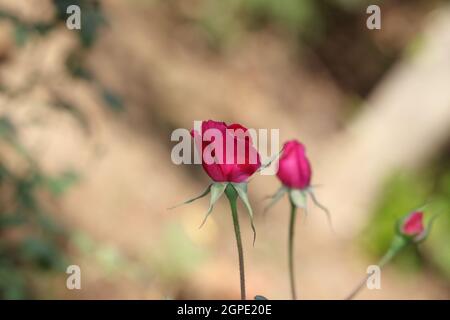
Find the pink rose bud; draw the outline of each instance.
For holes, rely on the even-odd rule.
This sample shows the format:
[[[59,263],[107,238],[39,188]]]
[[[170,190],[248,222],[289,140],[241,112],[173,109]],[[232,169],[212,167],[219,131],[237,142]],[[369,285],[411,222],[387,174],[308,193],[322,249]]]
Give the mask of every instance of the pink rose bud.
[[[253,147],[251,139],[248,133],[248,129],[239,124],[226,125],[226,123],[210,120],[202,122],[201,133],[192,129],[191,133],[194,138],[197,148],[201,152],[203,168],[210,178],[216,182],[230,182],[239,183],[244,182],[258,170],[261,166],[260,156],[255,148]],[[205,158],[208,154],[212,157],[213,162],[209,161]],[[220,134],[220,143],[215,141],[217,134]],[[210,145],[214,142],[214,146]]]
[[[401,230],[400,228],[401,233],[407,236],[414,237],[421,235],[425,230],[423,223],[423,212],[421,211],[415,211],[408,215],[403,221],[401,225]]]
[[[306,156],[304,145],[296,140],[292,140],[285,143],[282,154],[279,160],[279,169],[277,175],[283,184],[287,187],[295,189],[304,189],[309,187],[312,173],[310,163]]]

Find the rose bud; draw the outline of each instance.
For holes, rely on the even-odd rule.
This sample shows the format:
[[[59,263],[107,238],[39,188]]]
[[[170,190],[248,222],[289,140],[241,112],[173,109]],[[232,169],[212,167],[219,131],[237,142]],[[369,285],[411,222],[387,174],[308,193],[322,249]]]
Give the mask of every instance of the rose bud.
[[[430,231],[435,220],[440,214],[435,214],[430,217],[427,226],[424,225],[424,217],[425,213],[420,209],[419,209],[410,213],[404,217],[399,220],[397,224],[398,225],[397,230],[398,235],[408,240],[411,240],[416,243],[420,242],[426,239]]]
[[[411,243],[418,243],[426,239],[431,229],[433,222],[437,218],[437,214],[433,215],[429,220],[427,226],[424,225],[424,217],[425,213],[421,209],[417,209],[404,216],[397,221],[396,234],[391,245],[391,252],[398,252],[402,247]]]
[[[306,150],[303,144],[296,140],[290,140],[284,144],[281,155],[279,160],[277,176],[283,185],[278,190],[274,195],[270,196],[272,200],[266,208],[265,211],[275,204],[285,193],[288,193],[291,204],[297,208],[300,208],[304,210],[305,214],[307,213],[307,198],[310,197],[314,204],[326,213],[330,226],[332,227],[330,214],[327,208],[320,203],[316,197],[311,183],[312,171],[310,163],[306,155]]]
[[[407,245],[414,244],[424,241],[427,237],[438,214],[432,215],[427,225],[424,225],[424,217],[425,213],[420,209],[416,209],[398,220],[396,226],[396,233],[392,241],[390,248],[378,265],[383,265],[389,261]]]
[[[228,125],[224,122],[210,120],[206,121],[202,121],[200,130],[191,130],[191,135],[194,139],[195,145],[203,168],[210,178],[213,180],[202,194],[186,201],[180,204],[181,205],[190,203],[211,194],[209,207],[201,226],[205,223],[208,217],[211,213],[216,202],[225,194],[234,207],[237,197],[242,200],[248,212],[250,219],[255,241],[256,233],[253,221],[253,213],[247,193],[247,187],[249,178],[262,168],[260,156],[253,145],[249,130],[240,124],[234,124]],[[178,207],[178,205],[170,208],[171,209]]]
[[[279,167],[277,175],[285,187],[296,189],[304,189],[309,187],[311,180],[311,175],[312,175],[310,163],[306,156],[304,145],[294,139],[285,143],[282,154],[279,160]]]
[[[209,120],[202,122],[201,133],[195,130],[191,130],[191,134],[194,138],[198,151],[201,152],[202,161],[202,165],[205,171],[212,180],[216,182],[228,182],[239,183],[246,182],[261,166],[260,156],[252,144],[252,141],[248,133],[248,129],[239,124],[226,125],[226,123]],[[207,158],[210,154],[211,158]]]
[[[402,223],[400,227],[400,232],[404,235],[411,237],[415,237],[421,235],[425,230],[423,223],[423,212],[419,211],[417,211],[410,213],[402,222]]]

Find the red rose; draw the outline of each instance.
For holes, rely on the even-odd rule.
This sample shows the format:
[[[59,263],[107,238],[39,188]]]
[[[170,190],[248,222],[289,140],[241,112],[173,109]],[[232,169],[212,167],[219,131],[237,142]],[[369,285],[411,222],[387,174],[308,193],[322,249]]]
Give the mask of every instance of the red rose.
[[[252,141],[248,133],[248,129],[239,124],[226,125],[226,123],[209,120],[202,122],[201,133],[195,130],[191,130],[191,135],[194,137],[198,150],[201,150],[202,165],[206,173],[216,182],[230,182],[239,183],[244,182],[261,167],[260,156],[252,144]],[[220,141],[216,141],[219,137]]]

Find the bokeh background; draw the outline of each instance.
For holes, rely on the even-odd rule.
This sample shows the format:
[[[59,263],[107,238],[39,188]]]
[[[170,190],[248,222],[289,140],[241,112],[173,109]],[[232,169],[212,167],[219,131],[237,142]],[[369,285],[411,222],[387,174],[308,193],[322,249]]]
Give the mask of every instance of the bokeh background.
[[[250,128],[280,129],[281,140],[296,138],[306,144],[314,170],[313,184],[318,185],[317,196],[331,210],[337,235],[332,235],[322,212],[312,209],[307,219],[302,216],[297,226],[296,251],[297,277],[300,299],[343,299],[363,277],[369,264],[375,264],[390,244],[396,218],[428,202],[427,213],[442,213],[426,242],[403,253],[382,271],[382,290],[363,290],[358,299],[450,299],[450,3],[444,0],[388,0],[384,1],[330,0],[118,0],[98,1],[0,0],[0,297],[4,299],[230,299],[239,297],[237,257],[230,213],[225,198],[220,201],[203,229],[197,229],[208,206],[206,198],[169,212],[167,208],[200,193],[210,181],[199,166],[176,166],[170,160],[172,130],[192,127],[194,120],[211,119],[241,123]],[[263,217],[264,197],[274,192],[279,185],[275,177],[259,176],[251,181],[250,196],[256,215],[258,238],[254,248],[248,218],[240,207],[246,259],[248,296],[260,294],[272,299],[289,299],[286,255],[288,207],[286,198]],[[82,11],[82,31],[68,30],[65,25],[66,9],[69,4],[79,4]],[[72,263],[81,266],[82,290],[66,290],[66,267]],[[367,4],[379,4],[382,11],[382,30],[366,29]]]

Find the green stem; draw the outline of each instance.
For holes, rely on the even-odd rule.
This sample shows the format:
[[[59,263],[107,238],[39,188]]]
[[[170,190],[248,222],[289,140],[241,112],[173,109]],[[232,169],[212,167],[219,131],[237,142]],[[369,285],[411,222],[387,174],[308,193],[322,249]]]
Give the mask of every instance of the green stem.
[[[288,248],[288,256],[290,283],[291,289],[292,299],[295,300],[297,299],[296,290],[295,280],[294,261],[294,238],[295,232],[296,210],[296,206],[291,201],[291,207],[289,227]]]
[[[232,185],[228,184],[225,190],[225,194],[226,194],[229,201],[232,215],[237,245],[239,261],[240,283],[241,296],[241,300],[246,300],[245,279],[244,262],[244,258],[243,249],[240,230],[238,215],[237,208],[237,201],[238,195],[236,191]]]
[[[392,242],[390,247],[383,257],[380,260],[378,264],[380,270],[398,254],[404,247],[410,243],[407,239],[401,236],[396,235]],[[368,273],[362,280],[354,290],[347,296],[346,300],[352,300],[366,284],[369,277],[373,275],[373,273]]]

